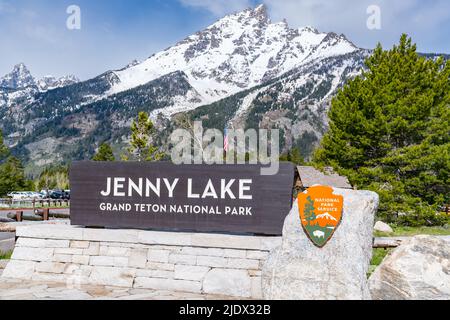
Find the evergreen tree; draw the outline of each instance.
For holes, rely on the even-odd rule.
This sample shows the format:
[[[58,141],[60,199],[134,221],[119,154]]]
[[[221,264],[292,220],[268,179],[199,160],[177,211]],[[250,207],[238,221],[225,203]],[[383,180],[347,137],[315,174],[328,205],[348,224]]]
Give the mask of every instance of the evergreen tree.
[[[0,197],[6,196],[9,192],[16,191],[20,191],[31,187],[31,183],[25,178],[24,169],[22,164],[19,159],[14,157],[10,156],[10,151],[4,144],[3,137],[0,129]]]
[[[307,203],[305,204],[304,213],[305,219],[307,220],[308,224],[309,226],[311,222],[312,221],[316,219],[316,216],[314,210],[314,201],[309,195],[307,198]]]
[[[95,161],[115,161],[115,157],[113,153],[113,151],[110,145],[106,143],[102,143],[99,148],[97,153],[93,156],[92,160]]]
[[[296,165],[304,165],[305,163],[304,159],[301,154],[300,151],[300,149],[296,147],[294,147],[285,154],[281,155],[279,158],[280,161],[286,161],[291,162]]]
[[[131,127],[132,134],[128,151],[131,155],[131,159],[139,161],[159,161],[164,157],[164,153],[159,152],[159,148],[152,144],[153,140],[153,136],[155,133],[155,129],[153,123],[149,117],[148,113],[144,112],[139,112],[137,120],[133,120]],[[130,160],[130,156],[124,156],[122,160]]]
[[[330,165],[340,173],[346,175],[355,186],[377,191],[380,197],[379,215],[389,222],[396,222],[408,225],[422,225],[445,224],[448,220],[445,216],[437,214],[438,207],[449,203],[450,191],[449,173],[450,169],[450,62],[439,59],[435,61],[419,56],[416,51],[416,47],[406,35],[402,35],[399,45],[388,51],[384,51],[380,44],[366,61],[367,69],[362,76],[357,77],[340,90],[334,99],[329,113],[330,129],[323,139],[320,148],[314,153],[314,162],[320,166]]]
[[[31,188],[30,182],[25,178],[24,169],[22,164],[20,160],[14,157],[10,156],[0,167],[0,196],[2,197],[6,196],[9,192],[16,191],[21,191],[26,189]]]
[[[0,130],[0,162],[6,158],[9,154],[9,150],[8,149],[4,144],[3,137],[1,129]]]
[[[68,166],[53,166],[46,168],[41,172],[39,176],[34,182],[36,190],[45,190],[58,189],[62,190],[69,189],[69,185]]]

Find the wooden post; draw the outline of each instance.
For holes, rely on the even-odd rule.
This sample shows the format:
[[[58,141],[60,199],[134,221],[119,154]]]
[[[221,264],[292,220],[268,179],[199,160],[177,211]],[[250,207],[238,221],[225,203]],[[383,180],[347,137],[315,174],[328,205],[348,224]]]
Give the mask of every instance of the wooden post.
[[[23,211],[16,211],[16,218],[17,222],[22,222],[23,220]]]
[[[50,209],[47,208],[43,209],[43,219],[44,221],[48,221],[49,219],[49,210]]]

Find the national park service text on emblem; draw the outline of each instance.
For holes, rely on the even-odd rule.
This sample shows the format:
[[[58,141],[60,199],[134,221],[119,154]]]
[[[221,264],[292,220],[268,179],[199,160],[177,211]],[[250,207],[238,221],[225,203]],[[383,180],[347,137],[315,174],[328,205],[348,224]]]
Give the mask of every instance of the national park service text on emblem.
[[[305,192],[298,195],[298,204],[301,223],[303,228],[310,239],[317,247],[322,247],[330,240],[340,223],[342,218],[343,200],[343,196],[333,194],[333,190],[331,187],[323,186],[314,186],[307,189]]]

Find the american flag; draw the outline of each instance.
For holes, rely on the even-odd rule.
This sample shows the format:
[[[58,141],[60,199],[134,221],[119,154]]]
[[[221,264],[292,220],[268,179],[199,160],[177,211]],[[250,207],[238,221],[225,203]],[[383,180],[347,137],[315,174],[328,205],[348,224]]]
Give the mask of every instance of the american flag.
[[[227,152],[228,152],[228,130],[226,127],[224,130],[224,151]]]

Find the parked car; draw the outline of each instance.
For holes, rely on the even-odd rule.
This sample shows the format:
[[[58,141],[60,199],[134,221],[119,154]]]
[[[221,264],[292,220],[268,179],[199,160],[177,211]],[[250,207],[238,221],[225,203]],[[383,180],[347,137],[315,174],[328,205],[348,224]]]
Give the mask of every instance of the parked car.
[[[35,192],[26,192],[28,197],[28,199],[32,199],[36,200],[43,199],[43,195],[41,193]]]
[[[8,194],[8,197],[10,197],[14,200],[32,200],[41,199],[42,197],[43,196],[39,193],[31,191],[15,191]]]
[[[63,195],[63,199],[68,200],[70,200],[70,190],[64,190]]]
[[[40,194],[44,197],[42,198],[46,199],[50,198],[50,193],[51,195],[52,190],[44,189],[40,191]]]
[[[23,192],[15,191],[7,194],[7,196],[13,199],[14,200],[21,200],[29,198],[27,197],[29,196],[27,192]]]
[[[64,194],[63,191],[59,190],[52,190],[49,195],[51,199],[63,199]]]

